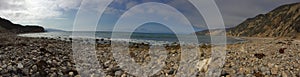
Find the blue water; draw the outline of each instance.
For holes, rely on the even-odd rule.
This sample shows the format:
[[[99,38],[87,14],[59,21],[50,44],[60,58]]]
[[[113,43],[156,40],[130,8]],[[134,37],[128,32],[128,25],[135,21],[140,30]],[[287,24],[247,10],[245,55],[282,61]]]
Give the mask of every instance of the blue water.
[[[176,35],[175,34],[167,33],[132,33],[130,40],[134,40],[140,42],[155,42],[166,43],[170,43],[179,42]],[[56,38],[61,38],[59,39],[67,38],[71,38],[72,36],[72,32],[70,31],[66,31],[68,32],[54,32],[36,33],[22,34],[18,36],[31,37],[41,37]],[[95,38],[99,38],[110,39],[112,34],[113,33],[109,32],[97,31],[99,32],[95,32]],[[198,35],[197,34],[198,44],[206,43],[210,43],[211,42],[211,38],[210,36]],[[77,32],[79,31],[73,33],[76,33],[76,37],[85,38],[92,38],[92,37],[88,35],[90,35],[94,33],[94,32],[83,31]],[[243,40],[232,38],[227,37],[227,44],[230,44],[239,42],[243,41]],[[114,34],[118,36],[126,36],[130,35],[130,33],[124,32],[115,32]],[[192,39],[193,35],[191,34],[179,34],[177,35],[184,36],[184,39],[188,39],[186,40]],[[121,38],[116,38],[120,40],[125,40],[125,38],[119,37]]]

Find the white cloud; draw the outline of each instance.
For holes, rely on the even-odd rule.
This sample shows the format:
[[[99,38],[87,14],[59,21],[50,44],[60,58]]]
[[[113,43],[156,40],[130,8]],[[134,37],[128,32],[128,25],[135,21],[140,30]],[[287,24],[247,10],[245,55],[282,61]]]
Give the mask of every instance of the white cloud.
[[[0,0],[0,17],[3,17],[8,19],[16,23],[29,24],[34,24],[39,22],[44,19],[51,18],[56,18],[62,15],[64,11],[65,11],[72,9],[77,9],[81,1],[79,0],[72,0],[74,1],[66,0]]]
[[[128,9],[138,4],[138,3],[134,1],[131,1],[126,4],[126,9]]]
[[[58,6],[66,11],[72,9],[78,9],[78,7],[79,7],[82,0],[57,0],[56,3],[57,5],[58,3]]]
[[[103,12],[106,14],[120,15],[123,11],[124,13],[124,10],[121,10],[110,7],[107,7],[105,11]]]

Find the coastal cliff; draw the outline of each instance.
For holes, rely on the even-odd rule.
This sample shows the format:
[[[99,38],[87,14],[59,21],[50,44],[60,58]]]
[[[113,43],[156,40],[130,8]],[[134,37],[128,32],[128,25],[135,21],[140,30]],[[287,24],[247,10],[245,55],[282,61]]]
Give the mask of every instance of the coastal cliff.
[[[295,37],[299,36],[300,30],[300,3],[293,3],[295,4],[290,4],[281,6],[275,9],[268,13],[264,14],[260,14],[253,18],[250,18],[243,22],[237,26],[233,28],[230,28],[227,32],[227,34],[231,36],[235,36],[240,37],[238,36],[255,37]]]
[[[30,25],[24,26],[19,24],[15,24],[8,20],[0,17],[0,33],[28,33],[41,32],[45,32],[44,28],[40,26]]]
[[[240,24],[235,27],[230,28],[226,29],[227,34],[228,36],[241,37],[283,37],[300,38],[300,3],[295,3],[291,4],[283,5],[273,10],[268,13],[264,14],[260,14],[252,18],[249,18]],[[212,35],[219,32],[224,32],[224,31],[217,29],[209,31],[210,30],[205,30],[197,32],[196,33],[196,34],[203,35]]]

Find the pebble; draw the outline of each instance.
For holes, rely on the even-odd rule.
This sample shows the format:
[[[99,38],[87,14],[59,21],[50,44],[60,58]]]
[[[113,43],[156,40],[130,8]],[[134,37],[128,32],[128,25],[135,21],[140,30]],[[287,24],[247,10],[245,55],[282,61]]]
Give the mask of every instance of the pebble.
[[[1,67],[5,69],[7,66],[6,64],[5,64]]]
[[[17,67],[20,69],[24,68],[23,67],[22,63],[18,63]]]
[[[39,71],[38,70],[37,65],[33,65],[32,67],[32,71],[35,72]]]
[[[126,74],[122,74],[121,77],[126,77]]]
[[[274,66],[276,67],[271,68],[271,73],[274,74],[278,74],[278,67]]]
[[[49,70],[54,71],[58,70],[56,69],[58,68],[52,68]]]
[[[50,60],[45,61],[50,64],[52,64],[52,61]]]
[[[52,77],[57,77],[57,74],[55,73],[53,73],[49,76]]]
[[[10,71],[13,70],[13,66],[11,65],[10,65],[6,68]]]
[[[115,76],[121,76],[122,75],[122,71],[116,71],[115,74]]]
[[[282,77],[288,77],[291,76],[286,73],[287,72],[282,71]]]
[[[73,76],[75,74],[73,72],[69,72],[68,74],[69,76]]]

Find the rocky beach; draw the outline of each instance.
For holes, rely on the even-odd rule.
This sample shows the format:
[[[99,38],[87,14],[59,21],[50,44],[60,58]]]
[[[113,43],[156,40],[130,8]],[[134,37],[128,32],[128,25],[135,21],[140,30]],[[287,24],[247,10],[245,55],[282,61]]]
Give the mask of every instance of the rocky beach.
[[[0,66],[0,75],[4,77],[10,76],[13,77],[39,77],[44,76],[57,77],[66,76],[64,77],[85,76],[93,76],[89,73],[79,73],[83,71],[81,71],[76,69],[75,61],[72,55],[72,43],[69,41],[64,41],[55,39],[45,38],[39,38],[19,37],[14,34],[6,33],[1,33],[0,54]],[[280,39],[270,38],[266,39],[258,38],[245,38],[246,42],[235,44],[231,44],[227,45],[226,56],[226,60],[222,70],[221,76],[228,77],[299,77],[300,59],[299,41],[291,39]],[[112,55],[111,48],[109,44],[97,44],[96,50],[97,58],[100,65],[102,65],[98,67],[105,73],[105,77],[131,77],[134,76],[121,69],[116,61]],[[171,46],[165,46],[167,53],[167,59],[164,61],[165,65],[162,70],[161,70],[152,76],[154,77],[160,76],[164,77],[175,76],[177,72],[179,66],[180,58],[181,53],[179,45],[173,45]],[[151,60],[148,53],[149,45],[145,44],[134,44],[128,48],[131,50],[127,53],[134,59],[134,61],[141,65],[146,64]],[[199,60],[204,60],[210,57],[211,51],[211,45],[201,45],[199,51],[203,53],[200,54]],[[201,68],[198,71],[197,77],[202,77],[206,70],[205,68]],[[199,68],[199,66],[194,66],[195,68]]]
[[[230,77],[254,77],[252,76],[261,77],[299,77],[300,75],[300,66],[299,68],[300,63],[299,58],[300,60],[300,53],[299,55],[300,49],[299,50],[300,44],[299,40],[288,39],[262,38],[247,38],[248,42],[242,43],[240,44],[228,45],[226,61],[225,65],[223,69],[224,70],[223,75],[230,75]]]
[[[263,13],[259,12],[257,16],[248,19],[236,26],[228,26],[225,21],[225,29],[204,30],[207,28],[199,28],[199,32],[189,32],[190,34],[183,34],[182,39],[189,40],[187,39],[195,40],[196,38],[191,38],[191,34],[197,34],[197,38],[198,42],[189,42],[179,41],[181,44],[177,42],[179,33],[174,35],[167,33],[154,31],[159,28],[141,28],[140,31],[150,31],[150,33],[145,32],[137,33],[136,37],[140,41],[130,41],[126,38],[111,39],[112,31],[98,33],[92,30],[93,36],[84,33],[89,33],[88,28],[94,28],[90,26],[79,24],[84,28],[88,29],[77,30],[80,35],[71,35],[77,31],[73,26],[68,26],[65,24],[72,24],[76,25],[76,20],[73,22],[63,21],[65,17],[54,16],[58,21],[45,20],[43,23],[50,23],[43,26],[35,25],[26,25],[16,24],[6,18],[22,20],[26,21],[32,17],[36,17],[40,20],[43,20],[44,13],[41,15],[26,17],[22,16],[23,11],[17,10],[16,13],[5,15],[5,17],[0,19],[0,77],[139,77],[176,77],[179,75],[185,77],[190,77],[185,74],[194,75],[197,77],[284,77],[300,77],[300,22],[300,2],[293,2],[295,3],[282,5],[267,13]],[[67,26],[59,27],[67,30],[74,29],[71,31],[63,31],[54,35],[47,31],[44,27],[48,28],[50,25],[63,26],[58,23],[63,23]],[[209,44],[214,41],[224,41],[225,38],[219,37],[213,37],[218,39],[212,40],[210,36],[216,36],[220,34],[226,36],[227,43],[217,42],[221,44]],[[50,33],[49,37],[37,34],[40,32]],[[117,35],[122,36],[126,36],[126,32],[120,31]],[[16,7],[23,3],[21,2],[8,2],[7,4],[17,3]],[[20,34],[30,33],[33,36],[21,36]],[[20,19],[8,16],[15,16],[28,19]],[[7,9],[4,13],[11,13],[11,9]],[[181,27],[175,27],[185,31],[189,31]],[[225,50],[217,50],[219,49],[226,45]],[[87,18],[86,21],[93,21],[92,18]],[[259,3],[268,7],[269,4]],[[233,14],[235,17],[243,14]],[[247,9],[237,11],[248,11],[249,7]],[[26,16],[31,12],[24,12]],[[176,25],[176,21],[172,21],[172,24]],[[103,22],[111,22],[110,19]],[[199,27],[193,26],[195,30]],[[227,13],[223,13],[225,18]],[[68,17],[72,15],[62,15]],[[112,14],[112,18],[117,17]],[[177,0],[181,2],[186,0]],[[63,9],[54,9],[58,11]],[[250,10],[252,12],[259,10]],[[129,45],[123,43],[129,42]],[[135,38],[129,37],[130,40]],[[26,1],[25,3],[34,1]],[[239,2],[235,0],[233,3]],[[32,9],[33,7],[24,9]],[[44,7],[49,11],[48,7]],[[76,14],[75,10],[72,14]],[[73,16],[72,18],[67,20],[73,20]],[[156,16],[146,17],[151,18]],[[196,22],[200,21],[197,18]],[[258,8],[261,10],[264,8]],[[245,19],[244,17],[238,17]],[[163,41],[161,44],[159,41]]]

